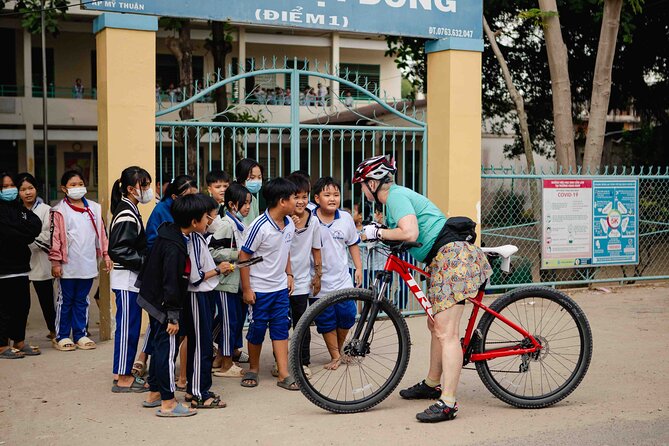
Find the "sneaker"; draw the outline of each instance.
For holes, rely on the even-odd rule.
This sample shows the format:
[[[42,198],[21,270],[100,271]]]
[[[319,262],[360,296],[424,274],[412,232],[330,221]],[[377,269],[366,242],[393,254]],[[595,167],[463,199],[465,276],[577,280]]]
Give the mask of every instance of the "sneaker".
[[[424,380],[419,383],[408,388],[400,391],[400,396],[405,399],[439,399],[441,396],[441,386],[431,387],[426,384]]]
[[[457,402],[454,408],[447,406],[440,398],[436,403],[430,406],[422,412],[415,415],[418,421],[428,423],[434,423],[444,421],[453,420],[457,416],[458,408]]]

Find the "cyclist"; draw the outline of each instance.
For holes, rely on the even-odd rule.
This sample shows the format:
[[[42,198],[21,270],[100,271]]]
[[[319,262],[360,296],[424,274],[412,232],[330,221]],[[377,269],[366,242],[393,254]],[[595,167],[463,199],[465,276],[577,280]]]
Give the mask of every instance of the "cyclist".
[[[394,184],[394,175],[397,171],[394,160],[389,156],[382,155],[367,159],[358,166],[353,177],[353,183],[360,183],[366,199],[385,206],[388,228],[381,228],[377,225],[371,224],[364,227],[364,233],[368,240],[420,242],[422,246],[408,250],[416,260],[426,263],[431,276],[428,282],[427,296],[432,305],[434,323],[428,318],[428,327],[431,333],[430,362],[427,377],[419,383],[400,392],[400,396],[406,399],[437,399],[436,403],[415,416],[420,422],[440,422],[454,419],[457,414],[456,392],[463,361],[463,354],[459,338],[459,327],[465,300],[476,295],[479,289],[491,275],[492,271],[483,252],[476,246],[467,242],[457,241],[449,243],[442,230],[446,222],[446,216],[429,199],[407,188]]]

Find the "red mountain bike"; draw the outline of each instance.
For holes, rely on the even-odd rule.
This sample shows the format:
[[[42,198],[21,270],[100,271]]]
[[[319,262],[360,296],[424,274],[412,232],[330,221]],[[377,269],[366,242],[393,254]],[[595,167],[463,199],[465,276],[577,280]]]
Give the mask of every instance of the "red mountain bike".
[[[383,245],[381,249],[387,256],[384,270],[378,273],[370,289],[344,289],[321,298],[307,310],[300,320],[292,337],[289,357],[291,371],[304,395],[317,406],[336,413],[352,413],[368,410],[387,398],[398,385],[408,366],[411,345],[408,327],[400,311],[385,295],[395,272],[408,286],[428,316],[432,318],[431,305],[412,276],[412,271],[429,278],[429,273],[399,258],[402,253],[420,244],[408,242]],[[482,303],[484,291],[480,290],[476,297],[468,299],[474,305],[462,342],[464,365],[473,362],[483,383],[494,396],[511,405],[522,408],[544,408],[556,403],[568,396],[580,383],[586,374],[592,355],[592,335],[588,321],[580,307],[568,296],[554,289],[534,286],[514,289],[498,298],[489,307]],[[315,320],[324,311],[352,300],[358,310],[354,325],[348,330],[338,330],[338,346],[328,345],[317,331]],[[499,248],[483,248],[489,256],[502,257],[502,269],[508,272],[511,255],[517,251],[516,247],[507,245]],[[333,348],[341,357],[332,365],[332,352]],[[484,312],[475,330],[475,326],[480,309]]]

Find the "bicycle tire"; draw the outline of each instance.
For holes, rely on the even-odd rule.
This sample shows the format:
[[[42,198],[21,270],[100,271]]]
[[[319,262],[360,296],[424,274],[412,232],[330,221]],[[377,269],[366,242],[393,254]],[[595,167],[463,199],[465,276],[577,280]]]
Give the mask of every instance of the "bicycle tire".
[[[352,288],[338,291],[321,298],[314,304],[310,306],[300,319],[292,336],[289,354],[289,368],[301,391],[307,399],[320,408],[336,413],[354,413],[366,411],[377,405],[387,398],[395,389],[403,377],[408,365],[410,354],[410,337],[407,325],[399,310],[393,304],[386,300],[379,301],[382,311],[395,328],[399,345],[396,364],[390,375],[376,391],[361,400],[351,401],[337,400],[318,391],[306,376],[303,368],[301,350],[306,334],[309,333],[316,317],[328,306],[349,300],[370,303],[375,299],[371,290]],[[374,348],[373,341],[370,341],[370,349]],[[348,363],[339,367],[349,367]],[[374,326],[380,322],[377,318]]]
[[[556,305],[559,312],[565,311],[557,322],[543,320],[546,315],[540,312],[542,325],[546,321],[546,328],[534,326],[537,331],[546,331],[551,324],[557,327],[566,314],[570,316],[566,323],[573,321],[574,327],[578,331],[578,335],[565,336],[564,332],[559,331],[555,334],[564,338],[553,338],[557,341],[574,342],[566,339],[578,337],[580,343],[577,361],[571,361],[563,354],[556,354],[575,364],[574,369],[565,381],[555,388],[539,395],[522,395],[507,388],[496,377],[489,361],[477,361],[475,365],[480,378],[487,389],[497,398],[513,406],[520,408],[546,408],[564,399],[576,389],[586,375],[592,356],[592,335],[589,323],[582,310],[575,301],[562,292],[547,287],[527,287],[510,291],[493,302],[489,308],[508,318],[514,315],[515,323],[522,322],[522,312],[518,309],[515,314],[510,307],[520,301],[532,300],[520,304],[525,305],[526,322],[532,317],[536,320],[536,307],[539,299],[543,310],[545,300]],[[478,325],[481,337],[476,352],[484,352],[488,337],[492,337],[491,326],[498,319],[489,313],[484,313]],[[543,363],[550,354],[551,342],[547,337],[520,323],[525,329],[542,342],[545,348],[540,355],[542,359],[536,359],[528,361],[529,367],[549,370]],[[527,306],[532,306],[534,316],[528,315]],[[528,373],[528,370],[524,372],[503,371],[502,374],[515,373]],[[508,332],[513,331],[520,339],[520,334],[510,329],[504,324]],[[512,356],[510,360],[520,360],[521,356]],[[543,392],[544,383],[542,374],[541,388]],[[543,362],[538,366],[532,364],[537,362]],[[527,385],[527,376],[525,376],[525,388]],[[545,383],[550,384],[548,376]],[[520,387],[520,383],[514,387]]]

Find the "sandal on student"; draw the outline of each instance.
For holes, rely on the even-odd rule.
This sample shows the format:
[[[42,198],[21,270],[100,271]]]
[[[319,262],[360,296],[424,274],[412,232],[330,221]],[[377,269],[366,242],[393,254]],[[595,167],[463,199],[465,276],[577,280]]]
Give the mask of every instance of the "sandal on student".
[[[259,373],[248,371],[246,371],[243,376],[241,380],[241,386],[244,387],[257,387],[259,383],[258,374]],[[248,381],[250,381],[253,383],[248,383]]]
[[[159,399],[157,400],[152,402],[144,401],[142,403],[142,407],[147,408],[153,408],[160,407],[162,403],[161,399]]]
[[[236,378],[240,378],[244,376],[244,369],[238,366],[233,364],[227,371],[218,371],[214,372],[214,376],[219,377]]]
[[[41,354],[40,348],[38,346],[34,346],[26,344],[24,344],[24,345],[21,349],[17,349],[22,352],[23,352],[25,356],[37,356]]]
[[[248,363],[249,361],[249,355],[245,352],[243,351],[242,350],[238,356],[234,356],[233,354],[233,361],[239,363]]]
[[[146,369],[146,362],[145,362],[138,360],[133,363],[131,374],[137,377],[141,378],[145,376],[147,370]]]
[[[117,381],[115,379],[111,390],[114,393],[141,393],[148,392],[149,388],[145,386],[146,381],[140,378],[135,377],[131,385],[129,386],[119,386]]]
[[[89,338],[86,336],[84,336],[77,341],[76,344],[79,349],[86,350],[91,350],[96,348],[97,347],[94,341],[93,341]]]
[[[277,381],[277,386],[278,386],[284,389],[292,391],[296,391],[300,389],[293,377],[289,375],[285,379],[281,381]]]
[[[20,350],[12,348],[8,348],[0,354],[0,359],[21,359],[25,357],[25,354]]]
[[[187,390],[187,386],[179,386],[179,385],[175,383],[175,391],[178,392],[186,392]]]
[[[276,361],[273,366],[271,371],[271,375],[274,377],[279,377],[278,364],[277,366]]]
[[[194,398],[191,401],[191,409],[221,409],[227,407],[227,404],[220,399],[220,396],[215,396],[213,394],[206,399],[202,399]],[[207,399],[211,399],[211,401],[207,404]]]
[[[52,340],[52,343],[53,347],[60,351],[72,351],[76,350],[76,346],[73,341],[69,338],[64,338],[59,341],[55,339]]]
[[[192,416],[197,414],[197,411],[188,408],[182,404],[178,403],[173,410],[167,412],[163,412],[162,409],[158,409],[156,413],[157,417],[187,417]]]

